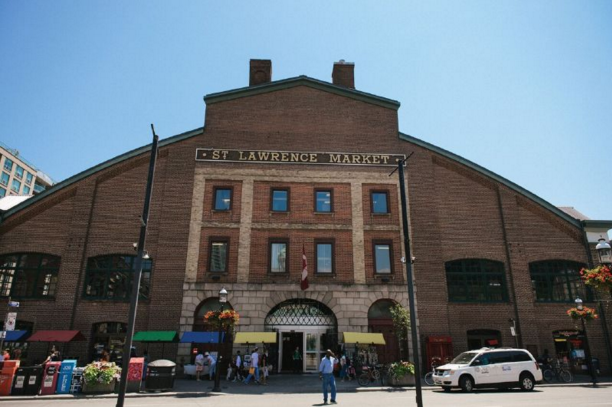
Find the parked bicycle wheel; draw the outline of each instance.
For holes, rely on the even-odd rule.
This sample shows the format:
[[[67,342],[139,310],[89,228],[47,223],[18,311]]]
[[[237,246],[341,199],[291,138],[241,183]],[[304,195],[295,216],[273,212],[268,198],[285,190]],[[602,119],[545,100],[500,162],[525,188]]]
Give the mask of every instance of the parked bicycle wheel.
[[[373,381],[380,380],[381,375],[379,370],[374,369],[371,373],[371,380]]]
[[[433,372],[429,372],[425,375],[424,380],[427,385],[433,386],[435,384],[434,381],[433,376]]]
[[[573,377],[571,372],[567,370],[562,370],[559,372],[559,376],[560,378],[563,382],[568,383],[573,381]]]
[[[548,383],[552,383],[554,378],[554,374],[552,370],[551,369],[547,369],[543,371],[543,376],[544,380]]]
[[[363,373],[358,377],[358,381],[359,385],[363,386],[367,386],[370,382],[370,377],[372,376],[366,372],[364,373]]]

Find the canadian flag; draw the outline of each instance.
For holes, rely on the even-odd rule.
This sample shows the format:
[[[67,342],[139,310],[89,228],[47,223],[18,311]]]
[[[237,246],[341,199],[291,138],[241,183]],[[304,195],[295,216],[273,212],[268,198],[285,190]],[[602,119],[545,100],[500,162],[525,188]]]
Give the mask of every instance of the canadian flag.
[[[305,253],[305,249],[303,244],[302,265],[301,288],[302,290],[306,290],[309,286],[308,278],[307,259]]]

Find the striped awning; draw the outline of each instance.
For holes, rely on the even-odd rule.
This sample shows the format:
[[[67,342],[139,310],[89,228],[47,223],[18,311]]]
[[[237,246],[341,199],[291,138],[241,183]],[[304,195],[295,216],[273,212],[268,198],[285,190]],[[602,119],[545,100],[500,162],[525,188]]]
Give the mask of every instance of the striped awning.
[[[344,343],[348,344],[351,343],[367,344],[382,345],[386,344],[382,333],[368,333],[348,332],[344,332]]]
[[[277,343],[277,332],[237,332],[235,338],[234,343],[246,343],[250,344],[267,343]]]

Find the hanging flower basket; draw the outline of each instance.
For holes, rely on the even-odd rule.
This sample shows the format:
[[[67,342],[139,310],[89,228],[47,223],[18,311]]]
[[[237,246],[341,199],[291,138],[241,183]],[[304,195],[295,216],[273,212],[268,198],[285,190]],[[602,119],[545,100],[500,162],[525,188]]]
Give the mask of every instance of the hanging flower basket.
[[[204,321],[210,324],[215,327],[220,328],[227,328],[232,327],[238,324],[240,318],[238,313],[233,310],[226,310],[222,311],[211,311],[207,312],[204,316]]]
[[[567,311],[567,315],[576,320],[579,319],[584,318],[585,321],[588,321],[599,318],[594,308],[584,307],[581,311],[576,308],[572,308],[568,310]]]
[[[599,290],[608,291],[612,289],[612,271],[610,267],[606,265],[600,265],[600,266],[590,269],[583,268],[580,272],[580,275],[585,285],[590,286]]]

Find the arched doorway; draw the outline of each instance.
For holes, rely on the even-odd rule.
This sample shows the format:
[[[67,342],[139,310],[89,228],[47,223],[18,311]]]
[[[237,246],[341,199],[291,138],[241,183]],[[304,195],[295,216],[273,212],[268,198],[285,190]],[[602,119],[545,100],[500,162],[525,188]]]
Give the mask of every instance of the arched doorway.
[[[325,305],[317,301],[308,299],[291,299],[283,302],[275,306],[268,314],[265,319],[265,330],[279,332],[278,348],[270,348],[270,354],[277,358],[276,365],[279,370],[288,372],[294,370],[293,354],[297,348],[302,356],[301,366],[296,366],[298,371],[317,371],[321,359],[324,355],[326,349],[336,349],[338,345],[337,320],[333,312]]]
[[[223,341],[220,345],[216,343],[193,343],[191,349],[190,355],[191,363],[194,363],[195,357],[198,353],[210,352],[218,361],[218,352],[220,351],[224,360],[231,360],[232,348],[232,332],[227,331]],[[195,332],[214,332],[219,330],[205,321],[203,316],[209,311],[218,311],[221,307],[218,297],[211,297],[201,302],[196,309],[194,313],[194,321],[192,330]],[[228,310],[234,310],[229,302],[223,303],[223,309]]]
[[[481,329],[475,330],[468,330],[467,333],[468,350],[473,350],[480,349],[484,347],[497,348],[502,346],[501,333],[499,330]]]
[[[395,362],[401,359],[406,360],[403,356],[408,354],[403,352],[405,352],[406,344],[400,344],[397,338],[394,327],[390,309],[396,304],[390,300],[383,299],[375,302],[368,311],[368,328],[369,332],[382,333],[385,339],[386,345],[377,347],[378,351],[378,357],[379,363],[385,364]]]

